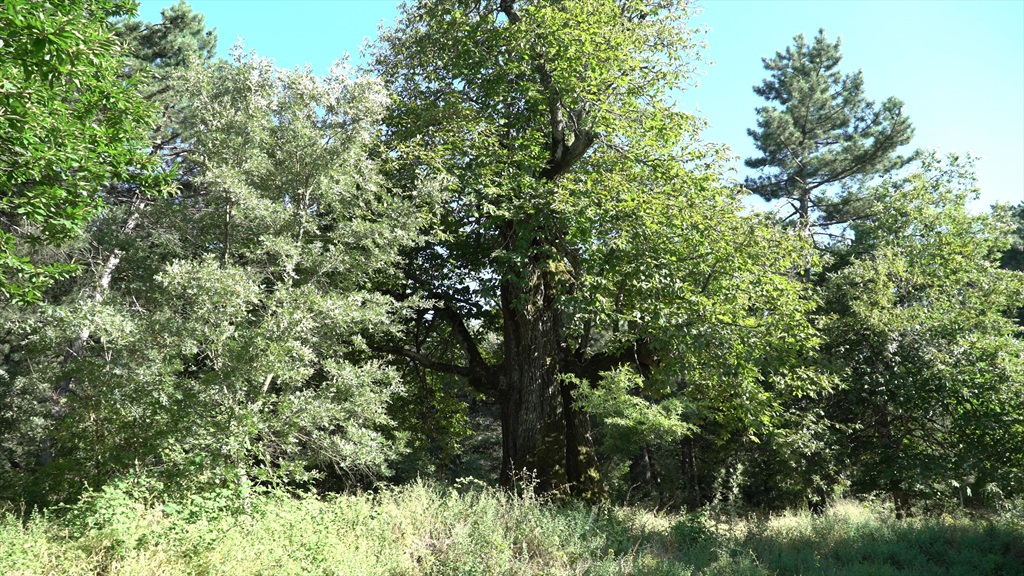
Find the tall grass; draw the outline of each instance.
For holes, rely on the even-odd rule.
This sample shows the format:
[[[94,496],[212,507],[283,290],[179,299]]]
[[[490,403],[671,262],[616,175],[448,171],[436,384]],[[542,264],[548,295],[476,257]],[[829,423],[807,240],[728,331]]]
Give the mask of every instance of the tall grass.
[[[24,525],[16,513],[0,517],[0,574],[7,575],[490,575],[663,574],[752,575],[1024,575],[1024,523],[1013,513],[978,521],[950,517],[899,521],[881,507],[848,502],[835,506],[822,515],[795,513],[760,519],[731,519],[656,513],[641,509],[555,505],[533,496],[520,497],[472,483],[449,487],[420,483],[375,493],[324,497],[271,494],[244,499],[228,494],[198,496],[172,503],[141,500],[120,489],[107,489],[60,515],[37,516]]]

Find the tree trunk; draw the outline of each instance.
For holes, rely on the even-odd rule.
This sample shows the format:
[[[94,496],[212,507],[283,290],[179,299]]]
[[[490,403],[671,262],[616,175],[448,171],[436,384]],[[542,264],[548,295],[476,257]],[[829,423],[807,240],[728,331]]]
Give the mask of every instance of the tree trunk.
[[[909,502],[900,478],[895,470],[889,470],[889,476],[885,481],[885,487],[893,501],[896,517],[901,520],[906,517],[909,507]],[[901,440],[895,437],[892,424],[891,415],[887,407],[883,407],[880,425],[884,448],[888,450],[888,454],[892,461],[897,462],[901,459]]]
[[[810,216],[810,197],[811,191],[804,189],[799,193],[799,199],[798,216],[801,233],[807,236],[812,245],[814,244],[814,237],[811,229]],[[811,268],[809,265],[804,268],[802,275],[805,282],[810,283],[813,277]]]
[[[36,472],[48,467],[53,460],[56,430],[64,416],[64,399],[73,392],[73,378],[66,373],[53,387],[51,401],[51,411],[54,421],[53,434],[43,439],[37,461]],[[120,248],[115,248],[107,256],[92,289],[91,300],[98,304],[103,302],[108,292],[112,277],[124,254]],[[91,329],[87,326],[82,329],[75,339],[69,342],[64,352],[61,364],[65,371],[70,370],[71,365],[81,356],[91,335]],[[140,194],[136,194],[132,202],[127,219],[121,230],[123,235],[131,235],[140,222],[142,210],[146,202]]]
[[[572,394],[574,385],[563,384],[561,388],[566,435],[566,468],[570,491],[576,497],[588,502],[605,501],[607,494],[598,469],[598,464],[589,415],[576,407]]]
[[[638,497],[643,499],[655,497],[654,502],[656,506],[661,500],[660,480],[657,473],[649,446],[643,446],[642,450],[631,459],[629,470],[630,487],[631,493],[635,493]]]
[[[507,279],[501,284],[501,302],[503,318],[503,361],[499,368],[503,453],[500,479],[503,485],[512,486],[524,480],[533,481],[538,492],[563,492],[587,500],[599,500],[603,495],[588,415],[575,407],[571,385],[559,382],[558,375],[562,370],[560,318],[552,290],[538,264]]]
[[[704,496],[701,490],[701,468],[699,464],[697,443],[695,439],[691,437],[681,441],[680,444],[681,451],[680,456],[687,501],[687,505],[690,510],[698,510],[704,503]]]
[[[555,308],[541,273],[535,268],[523,272],[524,278],[509,278],[501,283],[501,301],[503,318],[504,356],[499,369],[503,443],[501,481],[506,487],[525,480],[536,482],[535,488],[542,493],[567,485],[565,461],[566,448],[564,411],[560,388],[557,381],[559,345],[556,329]]]

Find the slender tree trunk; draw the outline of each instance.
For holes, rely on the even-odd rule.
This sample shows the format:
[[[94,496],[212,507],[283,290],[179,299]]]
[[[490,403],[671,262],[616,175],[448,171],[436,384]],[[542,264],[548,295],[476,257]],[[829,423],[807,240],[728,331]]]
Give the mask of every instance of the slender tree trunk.
[[[700,469],[698,457],[698,448],[695,440],[691,437],[683,440],[680,443],[681,452],[680,456],[685,484],[687,490],[688,506],[691,510],[699,509],[704,503],[704,496],[701,491],[700,474]]]
[[[97,304],[102,303],[108,293],[111,279],[123,256],[123,250],[116,248],[108,254],[92,289],[91,300]],[[73,390],[73,379],[70,374],[65,374],[55,385],[52,392],[51,409],[54,419],[55,429],[64,415],[64,400]],[[91,329],[87,326],[82,329],[74,340],[70,341],[64,352],[61,365],[66,372],[73,362],[80,357],[91,335]],[[123,235],[129,235],[134,232],[141,218],[141,211],[145,203],[141,196],[137,194],[132,201],[128,217],[121,231]],[[38,460],[38,468],[44,468],[50,464],[53,459],[55,441],[54,434],[43,440]]]
[[[660,500],[661,495],[660,484],[660,480],[657,473],[649,446],[644,446],[640,452],[630,460],[629,474],[631,490],[635,490],[638,495],[643,498],[649,498],[653,496]]]
[[[808,239],[813,245],[814,241],[811,229],[810,216],[810,191],[806,190],[801,190],[799,197],[798,217],[801,233],[808,237]],[[803,271],[803,280],[809,283],[812,279],[812,270],[808,264]]]
[[[902,520],[906,517],[909,507],[909,503],[900,478],[894,474],[886,480],[886,488],[892,499],[897,518]],[[890,458],[898,462],[901,455],[900,445],[901,441],[895,438],[892,427],[891,416],[887,407],[883,407],[881,422],[882,434],[884,447],[888,449]]]

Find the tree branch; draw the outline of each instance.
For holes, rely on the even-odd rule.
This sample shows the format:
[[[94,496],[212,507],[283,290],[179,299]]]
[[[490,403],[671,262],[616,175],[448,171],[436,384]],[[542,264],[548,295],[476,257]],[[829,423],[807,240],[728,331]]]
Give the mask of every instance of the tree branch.
[[[428,369],[469,378],[472,373],[468,367],[442,362],[437,362],[418,352],[400,347],[375,347],[377,351],[407,358]]]
[[[482,371],[487,370],[488,366],[484,359],[476,342],[461,316],[450,306],[446,305],[434,309],[444,316],[452,329],[459,343],[463,348],[467,356],[469,363],[469,368],[474,371]]]
[[[569,117],[567,122],[561,96],[551,74],[543,60],[538,57],[535,67],[541,86],[547,94],[550,128],[549,158],[545,167],[540,173],[541,178],[551,181],[565,173],[587,152],[597,139],[597,133],[584,127],[588,116],[588,105],[585,103],[568,112]],[[523,20],[516,9],[514,0],[501,0],[499,8],[513,26]],[[572,141],[567,143],[566,128],[571,131]]]

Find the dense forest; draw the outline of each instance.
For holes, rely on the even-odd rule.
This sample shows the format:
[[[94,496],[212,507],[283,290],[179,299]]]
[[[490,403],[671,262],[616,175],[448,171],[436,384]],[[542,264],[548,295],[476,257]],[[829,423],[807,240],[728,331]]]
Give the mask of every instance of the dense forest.
[[[764,60],[765,80],[753,89],[764,101],[749,132],[760,154],[745,161],[755,175],[738,184],[726,172],[727,149],[701,140],[703,121],[673,103],[697,70],[700,42],[688,23],[692,6],[681,0],[418,0],[371,45],[369,64],[358,70],[341,61],[326,75],[275,68],[271,61],[236,46],[229,61],[215,57],[218,38],[184,1],[164,11],[161,22],[139,22],[130,0],[3,0],[0,12],[0,506],[25,520],[93,498],[96,491],[128,486],[134,497],[171,501],[208,495],[246,507],[262,494],[352,494],[423,485],[502,487],[487,498],[540,498],[551,506],[634,505],[686,513],[726,506],[735,511],[820,510],[849,497],[886,502],[899,518],[959,509],[996,510],[1024,497],[1024,205],[969,209],[977,190],[970,156],[939,156],[919,142],[898,98],[867,100],[862,72],[845,72],[838,40],[801,37]]]

